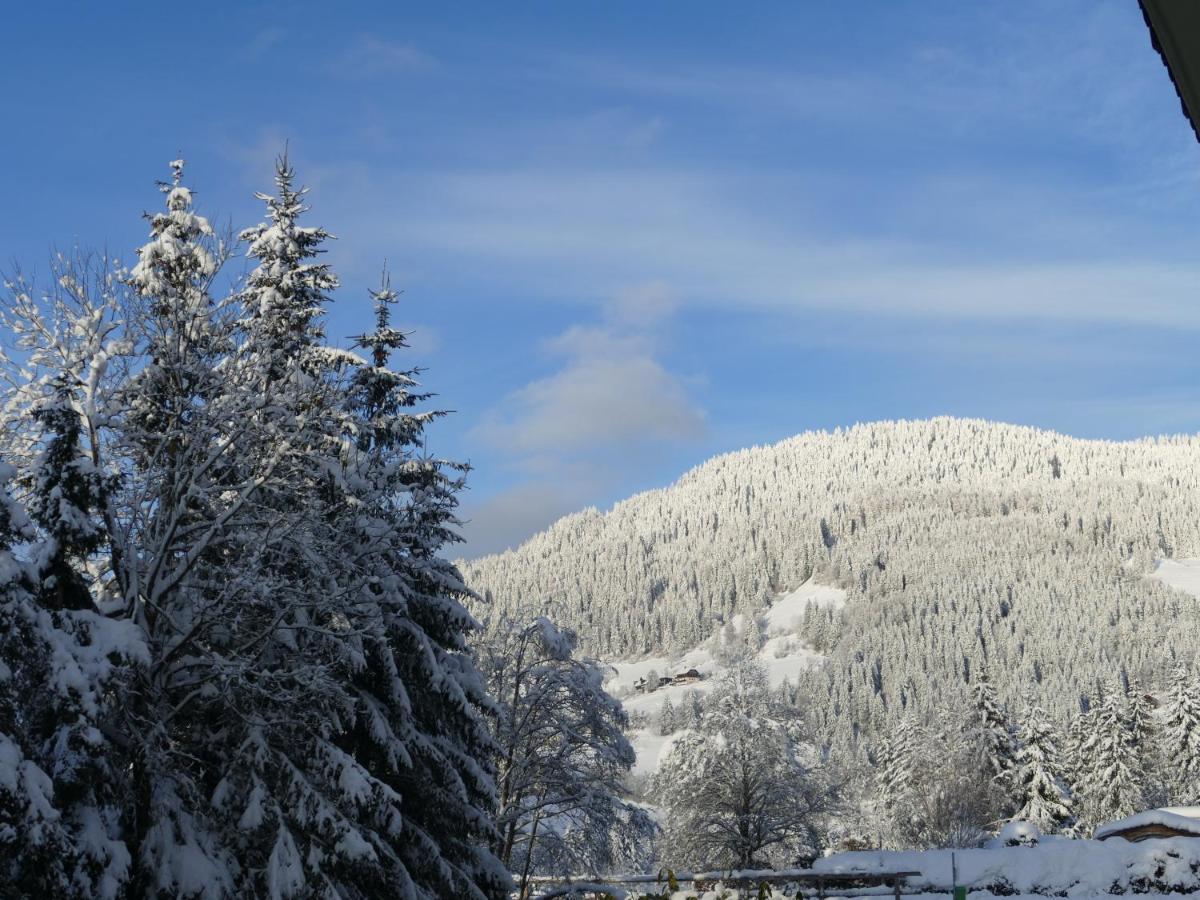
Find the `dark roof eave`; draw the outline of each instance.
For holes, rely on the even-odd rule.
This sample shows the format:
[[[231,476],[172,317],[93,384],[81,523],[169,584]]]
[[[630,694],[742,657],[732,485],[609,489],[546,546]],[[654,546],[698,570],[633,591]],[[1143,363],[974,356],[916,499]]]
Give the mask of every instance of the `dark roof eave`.
[[[1200,4],[1175,0],[1138,0],[1145,21],[1150,31],[1152,44],[1168,71],[1185,116],[1191,125],[1195,136],[1200,142]]]

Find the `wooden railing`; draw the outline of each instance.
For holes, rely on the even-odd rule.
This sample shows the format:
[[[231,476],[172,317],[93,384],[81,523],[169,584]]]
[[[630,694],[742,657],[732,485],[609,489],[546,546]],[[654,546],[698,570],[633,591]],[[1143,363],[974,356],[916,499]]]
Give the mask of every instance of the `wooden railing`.
[[[900,898],[905,879],[922,874],[916,871],[880,871],[837,873],[817,872],[810,869],[789,870],[753,870],[697,872],[673,872],[670,877],[680,885],[689,884],[699,891],[720,883],[726,887],[755,890],[764,885],[794,885],[803,890],[808,887],[811,896],[824,899],[827,889],[836,888],[839,894],[864,893],[871,888],[889,887],[895,898]],[[665,873],[654,874],[584,875],[566,877],[536,876],[529,879],[530,889],[534,892],[525,896],[531,900],[549,900],[575,893],[623,900],[631,894],[625,887],[636,889],[640,886],[661,890],[667,887],[668,879]]]

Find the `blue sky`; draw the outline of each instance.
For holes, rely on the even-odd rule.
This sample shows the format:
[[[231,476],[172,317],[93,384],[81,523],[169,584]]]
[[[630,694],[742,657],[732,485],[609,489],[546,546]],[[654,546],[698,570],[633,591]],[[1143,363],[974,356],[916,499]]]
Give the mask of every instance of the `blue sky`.
[[[336,339],[359,331],[383,259],[405,291],[403,322],[414,329],[412,361],[427,367],[426,382],[455,413],[432,432],[430,449],[476,466],[464,501],[469,553],[505,547],[566,512],[664,484],[714,453],[859,421],[950,414],[992,418],[1110,439],[1200,429],[1200,154],[1133,0],[1014,4],[580,3],[189,4],[26,4],[6,10],[3,88],[9,133],[0,145],[0,258],[42,272],[49,248],[78,242],[132,251],[145,231],[138,214],[160,202],[152,184],[181,151],[202,212],[244,226],[261,214],[251,192],[269,187],[271,160],[286,142],[312,197],[311,219],[339,235],[330,256],[343,281],[328,329]]]

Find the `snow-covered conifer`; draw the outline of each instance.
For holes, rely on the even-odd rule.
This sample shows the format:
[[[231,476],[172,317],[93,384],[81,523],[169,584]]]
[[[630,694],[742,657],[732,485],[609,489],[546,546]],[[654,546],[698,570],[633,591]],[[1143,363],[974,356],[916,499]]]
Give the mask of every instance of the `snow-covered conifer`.
[[[658,733],[662,736],[668,736],[674,733],[679,727],[678,720],[678,715],[668,696],[664,700],[657,717],[657,727]]]
[[[1080,762],[1085,768],[1081,771],[1078,789],[1080,800],[1079,812],[1085,829],[1139,812],[1143,803],[1143,768],[1138,749],[1133,743],[1123,691],[1112,686],[1101,692],[1091,727],[1080,750]]]
[[[1182,665],[1177,665],[1171,674],[1166,693],[1161,731],[1163,757],[1168,775],[1168,785],[1172,794],[1171,801],[1177,805],[1190,805],[1200,801],[1200,693],[1190,672]]]
[[[1018,747],[1015,758],[1014,780],[1020,806],[1012,818],[1034,822],[1043,833],[1056,833],[1071,819],[1070,794],[1063,783],[1054,733],[1043,710],[1037,705],[1032,703],[1027,706],[1018,734]]]
[[[28,349],[28,369],[9,365],[10,384],[32,371],[52,397],[24,385],[6,396],[3,435],[26,464],[21,478],[37,527],[19,536],[33,566],[0,564],[0,575],[23,585],[3,595],[5,621],[29,624],[0,634],[4,814],[37,814],[60,830],[31,831],[20,857],[45,870],[40,896],[339,897],[492,898],[504,895],[510,880],[492,853],[495,745],[482,715],[490,703],[466,641],[477,626],[463,604],[469,592],[441,549],[456,538],[454,512],[462,469],[425,456],[422,429],[439,414],[408,409],[421,399],[410,373],[392,372],[387,359],[404,337],[386,324],[391,291],[377,292],[377,328],[360,342],[372,358],[324,346],[318,314],[333,275],[310,259],[323,232],[295,227],[299,193],[287,188],[250,244],[260,264],[245,290],[216,300],[213,284],[225,250],[193,205],[176,160],[165,212],[151,217],[151,236],[132,271],[103,285],[100,301],[67,274],[58,286],[70,298],[42,310],[23,287],[9,310]],[[42,571],[74,591],[69,602],[37,581]],[[33,407],[41,429],[31,437],[23,419]],[[40,349],[38,339],[60,331],[68,336]],[[38,862],[57,853],[55,868]]]
[[[66,374],[60,374],[50,386],[50,391],[33,410],[32,417],[40,427],[42,448],[30,480],[29,512],[43,535],[39,565],[43,604],[53,609],[90,610],[94,605],[91,587],[84,573],[83,561],[103,543],[103,531],[93,517],[98,506],[103,503],[103,484],[92,462],[81,451],[82,422],[74,404],[74,387]]]
[[[58,582],[40,591],[38,573],[63,545],[50,536],[40,542],[37,532],[7,491],[14,471],[4,465],[0,469],[0,795],[0,882],[21,897],[103,898],[110,900],[123,896],[131,871],[131,854],[122,836],[121,821],[127,783],[121,757],[124,747],[112,745],[108,731],[124,693],[121,677],[131,666],[145,662],[145,648],[130,623],[109,621],[81,603],[62,603]],[[15,541],[31,546],[33,562],[22,562],[12,551]],[[72,586],[86,592],[86,583]]]
[[[911,716],[903,716],[889,733],[885,735],[880,744],[877,761],[878,794],[884,811],[889,815],[900,814],[919,787],[919,768],[923,755],[924,732]]]
[[[1010,788],[1011,776],[1015,765],[1016,747],[1012,728],[1005,710],[1000,704],[995,691],[985,671],[979,671],[972,691],[981,762],[986,772],[1006,791]]]
[[[248,255],[257,262],[240,296],[248,348],[262,364],[261,373],[265,384],[281,381],[295,365],[314,375],[322,368],[317,362],[324,334],[321,320],[330,294],[339,284],[329,265],[315,261],[324,252],[321,245],[331,237],[323,228],[302,226],[297,220],[310,208],[303,201],[308,189],[295,187],[295,172],[285,154],[277,159],[275,169],[276,194],[255,194],[267,207],[266,221],[241,231],[240,239],[248,244]]]

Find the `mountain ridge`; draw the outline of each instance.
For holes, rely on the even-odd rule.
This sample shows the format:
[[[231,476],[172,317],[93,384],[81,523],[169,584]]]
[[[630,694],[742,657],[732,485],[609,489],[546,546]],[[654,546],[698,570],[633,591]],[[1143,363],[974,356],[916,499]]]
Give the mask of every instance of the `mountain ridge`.
[[[942,416],[924,420],[893,420],[805,434],[720,455],[694,467],[668,487],[638,493],[603,512],[591,509],[565,517],[514,550],[462,564],[465,577],[488,601],[479,614],[542,612],[579,632],[585,651],[611,659],[694,647],[733,615],[760,616],[774,597],[814,577],[847,590],[847,605],[837,613],[814,617],[831,660],[804,685],[829,721],[871,726],[906,710],[926,711],[940,692],[962,693],[983,666],[1002,671],[997,688],[1013,702],[1030,691],[1063,716],[1105,678],[1157,678],[1176,658],[1190,660],[1200,643],[1200,614],[1166,585],[1144,578],[1158,559],[1200,554],[1200,436],[1152,436],[1126,441],[1076,438],[1035,427]]]

